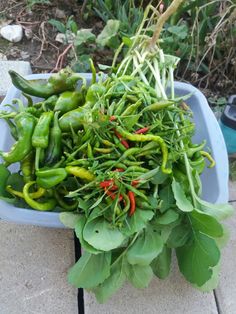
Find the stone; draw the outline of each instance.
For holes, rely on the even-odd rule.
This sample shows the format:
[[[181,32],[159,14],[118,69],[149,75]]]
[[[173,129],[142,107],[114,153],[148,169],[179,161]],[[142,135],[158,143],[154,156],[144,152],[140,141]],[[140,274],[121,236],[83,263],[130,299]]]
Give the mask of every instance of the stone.
[[[29,62],[21,61],[0,61],[0,77],[3,78],[5,78],[0,81],[0,96],[6,95],[7,91],[12,84],[11,81],[11,79],[8,73],[9,70],[14,70],[20,74],[24,76],[32,73],[31,70],[30,64]]]
[[[0,31],[1,36],[5,39],[11,42],[18,42],[22,40],[23,34],[23,30],[22,26],[18,25],[7,25],[3,27],[2,27]]]

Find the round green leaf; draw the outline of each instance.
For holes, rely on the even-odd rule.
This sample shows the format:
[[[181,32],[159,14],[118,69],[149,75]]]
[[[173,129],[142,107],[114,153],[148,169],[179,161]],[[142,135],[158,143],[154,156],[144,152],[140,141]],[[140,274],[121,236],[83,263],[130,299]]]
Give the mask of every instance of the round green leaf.
[[[106,221],[102,218],[98,217],[86,223],[83,232],[83,237],[85,241],[86,241],[95,248],[99,250],[105,251],[109,251],[120,246],[126,237],[117,229],[113,227]]]

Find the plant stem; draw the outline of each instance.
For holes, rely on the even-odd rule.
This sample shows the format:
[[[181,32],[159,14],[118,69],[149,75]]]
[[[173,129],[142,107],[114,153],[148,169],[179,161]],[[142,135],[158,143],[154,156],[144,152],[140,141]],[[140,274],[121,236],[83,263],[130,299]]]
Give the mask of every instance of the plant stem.
[[[164,13],[160,16],[156,25],[154,33],[150,41],[149,48],[150,49],[152,49],[154,47],[158,40],[164,24],[169,18],[178,8],[180,5],[184,0],[174,0]]]

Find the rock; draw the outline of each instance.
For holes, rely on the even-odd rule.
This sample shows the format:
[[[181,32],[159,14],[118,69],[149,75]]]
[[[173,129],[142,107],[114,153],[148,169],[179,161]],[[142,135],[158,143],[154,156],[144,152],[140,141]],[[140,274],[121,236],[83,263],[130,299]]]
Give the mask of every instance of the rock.
[[[69,44],[74,42],[75,36],[76,35],[71,32],[69,31],[68,30],[66,34],[58,33],[56,36],[55,41],[65,44],[65,43],[69,43]]]
[[[62,19],[66,18],[66,15],[64,11],[57,8],[56,7],[55,13],[55,17],[61,19]]]
[[[0,61],[7,61],[7,59],[6,55],[5,55],[2,53],[0,53]]]
[[[22,51],[21,50],[20,55],[23,60],[29,59],[30,56],[28,52],[24,51]]]
[[[21,40],[23,36],[23,30],[21,26],[19,25],[8,25],[3,27],[2,27],[0,31],[1,36],[5,39],[11,42],[17,42],[21,41]]]
[[[28,39],[32,39],[33,37],[33,33],[31,28],[25,28],[24,33],[25,33],[25,37]]]

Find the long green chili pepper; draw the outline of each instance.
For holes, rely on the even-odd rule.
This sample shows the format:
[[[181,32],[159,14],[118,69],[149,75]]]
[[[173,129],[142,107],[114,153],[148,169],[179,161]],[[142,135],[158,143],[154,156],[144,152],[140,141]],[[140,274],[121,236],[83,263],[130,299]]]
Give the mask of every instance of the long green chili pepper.
[[[92,148],[90,144],[91,143],[88,143],[87,148],[87,154],[88,158],[92,158],[90,159],[94,158]]]
[[[32,150],[24,159],[20,161],[20,166],[22,173],[24,182],[26,183],[32,181],[33,181],[34,177],[34,153]]]
[[[78,205],[78,201],[77,200],[71,201],[71,198],[64,198],[66,197],[62,196],[55,188],[54,193],[55,197],[59,206],[63,208],[63,210],[70,211],[75,211],[73,210],[77,209]],[[67,201],[65,200],[67,199]]]
[[[95,84],[96,82],[96,70],[92,59],[90,58],[89,60],[90,64],[90,68],[92,73],[92,77],[91,84]]]
[[[13,163],[18,162],[22,160],[28,155],[32,148],[31,139],[34,129],[36,122],[35,117],[30,114],[25,112],[20,112],[14,119],[15,124],[16,126],[18,137],[18,141],[12,146],[10,151],[6,153],[7,152],[1,153],[1,154],[5,162],[9,165]]]
[[[159,144],[162,151],[162,163],[161,168],[164,174],[165,173],[170,174],[172,170],[168,168],[166,168],[166,166],[168,159],[168,151],[165,143],[163,139],[160,137],[156,135],[149,134],[145,135],[141,134],[133,134],[126,131],[122,128],[119,126],[116,127],[117,131],[125,138],[131,141],[139,142],[152,141],[156,142]]]
[[[158,111],[164,109],[167,107],[168,107],[174,104],[174,101],[170,100],[162,100],[164,101],[160,101],[153,104],[149,105],[143,109],[143,112],[148,111],[155,111],[153,112]]]
[[[38,170],[39,166],[40,154],[41,150],[47,148],[49,143],[49,133],[50,125],[53,117],[53,113],[51,110],[50,112],[46,112],[42,113],[34,130],[32,137],[32,146],[36,148],[35,167],[36,170]]]
[[[73,72],[68,69],[63,69],[59,72],[51,75],[51,76],[46,83],[42,80],[35,81],[26,79],[19,74],[12,70],[9,71],[13,85],[26,94],[38,97],[47,98],[52,95],[59,94],[64,91],[69,91],[74,90],[78,81],[84,79],[78,74]]]
[[[93,173],[92,173],[88,170],[84,168],[76,166],[68,166],[64,169],[68,172],[67,173],[79,178],[87,181],[91,181],[95,180],[95,177]]]
[[[48,165],[50,165],[58,161],[61,156],[62,144],[61,140],[62,138],[62,134],[61,129],[60,129],[58,120],[59,112],[56,112],[54,115],[53,122],[53,126],[50,130],[49,140],[49,144],[47,148],[46,153],[45,163]]]
[[[212,156],[208,153],[204,151],[200,151],[201,155],[205,157],[210,161],[210,166],[209,164],[208,168],[213,168],[215,165],[215,161]]]
[[[142,103],[142,101],[138,100],[137,102],[131,105],[127,106],[127,107],[123,112],[121,115],[121,116],[125,116],[135,114],[137,109],[139,108]]]
[[[30,187],[35,184],[35,181],[31,181],[31,182],[26,183],[23,189],[23,193],[24,199],[27,204],[34,209],[41,211],[50,211],[54,209],[56,205],[57,201],[53,198],[47,199],[48,200],[42,203],[34,201],[32,198],[29,191]]]
[[[100,148],[94,147],[94,151],[96,152],[105,154],[113,152],[114,149],[112,148]]]
[[[42,197],[46,192],[47,191],[43,188],[39,187],[37,191],[29,193],[29,195],[32,199],[36,199]],[[15,190],[9,185],[7,186],[6,187],[6,191],[13,195],[14,196],[16,196],[20,198],[24,198],[24,194],[22,192]]]

